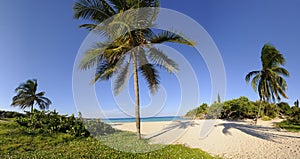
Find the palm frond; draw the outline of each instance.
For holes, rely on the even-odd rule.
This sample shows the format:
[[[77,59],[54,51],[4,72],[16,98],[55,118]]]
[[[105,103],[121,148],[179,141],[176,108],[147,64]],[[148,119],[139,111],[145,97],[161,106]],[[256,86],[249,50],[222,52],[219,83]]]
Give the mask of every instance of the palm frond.
[[[152,94],[154,94],[157,90],[159,87],[159,82],[160,84],[158,72],[154,67],[152,64],[146,64],[142,66],[141,65],[140,69],[139,69],[142,74],[146,80],[148,84],[149,89],[150,89]]]
[[[178,64],[174,61],[171,59],[160,50],[158,48],[152,47],[149,50],[149,56],[148,56],[152,62],[153,62],[161,67],[165,68],[169,73],[171,73],[175,71],[178,71],[179,69]]]
[[[93,79],[90,83],[91,84],[93,84],[99,80],[109,80],[112,76],[115,72],[116,73],[120,66],[123,62],[124,61],[124,57],[122,57],[118,59],[111,63],[106,63],[108,62],[104,61],[98,65],[96,71],[95,75]]]
[[[171,32],[169,31],[162,31],[160,32],[156,35],[150,39],[150,43],[154,44],[158,44],[166,42],[171,42],[175,43],[184,44],[191,46],[194,46],[195,44],[196,43],[191,40],[187,40],[183,38],[183,36],[179,35],[181,34]]]
[[[123,12],[129,9],[126,4],[126,1],[122,0],[108,0],[110,4],[112,4],[113,7],[117,9],[117,12]]]
[[[103,55],[106,50],[107,50],[110,45],[109,42],[103,43],[99,42],[93,47],[85,53],[80,62],[79,67],[84,70],[89,69],[92,67],[96,66],[99,63],[104,59]]]
[[[250,72],[246,75],[245,80],[247,83],[250,81],[251,77],[255,75],[260,73],[260,71],[252,71]]]
[[[20,86],[16,88],[16,91],[17,95],[13,97],[11,106],[18,106],[22,109],[24,109],[27,107],[31,107],[33,106],[35,102],[40,106],[40,107],[49,109],[48,108],[51,103],[51,102],[48,98],[44,97],[45,93],[46,92],[40,92],[36,94],[38,84],[36,79],[32,79],[34,80],[27,80],[26,83],[23,83],[19,85]]]
[[[255,92],[257,92],[257,88],[259,81],[260,83],[261,76],[258,74],[256,74],[253,78],[251,84],[252,87]]]
[[[127,82],[128,82],[130,70],[129,71],[130,61],[129,61],[124,64],[126,65],[122,67],[118,72],[119,72],[114,83],[114,94],[117,95],[123,90]]]
[[[109,4],[108,6],[104,4],[102,0],[78,0],[73,6],[74,18],[79,19],[86,19],[91,20],[98,23],[102,22],[108,18],[109,18],[114,15],[114,13],[113,11],[109,9]]]
[[[142,50],[137,54],[138,56],[138,62],[139,70],[142,74],[146,80],[148,84],[148,86],[151,91],[151,93],[155,93],[157,90],[159,86],[159,77],[158,72],[155,68],[154,65],[150,64],[147,59],[144,51]]]
[[[290,74],[289,73],[285,68],[279,67],[274,67],[270,69],[272,70],[272,71],[277,73],[278,74],[288,77],[289,77]]]

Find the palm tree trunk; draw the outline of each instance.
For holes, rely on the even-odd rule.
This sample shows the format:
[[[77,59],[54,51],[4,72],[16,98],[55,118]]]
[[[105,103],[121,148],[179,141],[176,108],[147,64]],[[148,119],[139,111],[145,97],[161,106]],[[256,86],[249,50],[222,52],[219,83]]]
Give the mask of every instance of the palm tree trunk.
[[[137,54],[133,53],[133,64],[134,80],[134,84],[135,100],[135,107],[136,123],[137,138],[140,139],[141,139],[140,126],[141,128],[140,123],[140,110],[139,105],[140,107],[139,94],[139,90],[138,77],[137,62],[136,55]]]
[[[261,99],[260,98],[260,103],[257,116],[256,118],[255,125],[257,125],[257,122],[259,118],[262,104],[263,100]]]

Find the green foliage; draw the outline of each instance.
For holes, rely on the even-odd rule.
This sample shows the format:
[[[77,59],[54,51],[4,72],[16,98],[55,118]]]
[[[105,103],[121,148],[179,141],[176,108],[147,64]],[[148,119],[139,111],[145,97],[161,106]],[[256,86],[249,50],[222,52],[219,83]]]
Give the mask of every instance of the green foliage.
[[[280,112],[280,108],[276,105],[272,103],[264,102],[262,102],[261,109],[260,117],[261,116],[267,116],[271,118],[275,118],[279,113]],[[258,107],[260,103],[258,100],[255,104],[258,106],[256,107]]]
[[[51,104],[51,100],[45,97],[44,98],[45,92],[41,92],[37,93],[36,91],[38,86],[36,78],[32,80],[27,80],[26,83],[23,83],[18,86],[15,90],[15,91],[17,94],[17,95],[13,97],[11,106],[18,106],[22,109],[29,107],[31,108],[31,111],[33,111],[33,107],[36,103],[38,105],[40,109],[45,110],[43,109],[48,109]]]
[[[260,104],[260,100],[255,102],[251,101],[246,97],[242,96],[241,97],[236,99],[228,100],[222,103],[216,102],[209,106],[205,103],[198,107],[187,112],[185,116],[188,117],[195,117],[200,119],[209,118],[213,118],[228,119],[232,120],[237,119],[255,119],[258,112],[258,108]],[[262,102],[261,112],[260,116],[266,116],[263,118],[268,119],[272,119],[279,115],[283,113],[283,114],[292,115],[292,110],[287,103],[279,103],[278,105],[272,104],[266,102]],[[297,112],[296,110],[299,107],[295,107],[293,112]],[[295,117],[297,113],[293,113]]]
[[[221,113],[223,109],[223,103],[218,103],[216,102],[214,103],[209,107],[208,112],[206,118],[212,119],[210,118],[216,119],[220,118],[222,113]]]
[[[292,110],[291,109],[290,105],[288,103],[284,102],[281,102],[277,104],[277,105],[279,109],[279,113],[282,115],[289,116],[290,115]]]
[[[96,120],[84,120],[83,122],[90,134],[94,136],[100,136],[114,133],[115,131],[115,129],[114,129],[109,125],[105,123],[100,121],[100,119]]]
[[[256,114],[257,114],[258,107],[246,97],[243,96],[239,98],[226,101],[225,101],[223,105],[222,118],[227,119],[242,119],[246,118],[250,119],[254,119]]]
[[[209,108],[207,104],[205,103],[202,104],[198,107],[189,111],[190,112],[187,112],[185,116],[187,117],[191,117],[195,118],[194,117],[202,119],[204,119],[208,112]]]
[[[298,124],[293,123],[292,121],[286,120],[284,121],[283,121],[279,123],[277,123],[277,127],[279,127],[287,130],[293,132],[300,132],[300,126],[299,122]]]
[[[271,118],[267,116],[263,116],[262,115],[261,120],[265,121],[269,121],[273,118]]]
[[[97,140],[91,137],[85,138],[77,138],[71,135],[63,133],[58,133],[53,135],[49,134],[32,134],[24,132],[18,124],[14,122],[0,122],[0,159],[17,158],[63,158],[103,158],[116,159],[120,158],[129,159],[133,158],[144,159],[149,159],[166,158],[171,159],[186,158],[203,159],[201,158],[210,159],[215,158],[207,153],[199,149],[194,149],[188,148],[182,145],[170,145],[156,151],[145,153],[128,153],[116,150],[105,145],[101,140]],[[138,141],[133,133],[130,136],[127,131],[122,134],[115,134],[121,136],[128,135],[128,136],[125,140],[122,138],[124,145],[133,141],[140,142],[145,142],[143,141]],[[146,143],[141,143],[138,145],[142,145],[147,146]]]
[[[259,94],[260,100],[267,101],[273,100],[275,102],[276,100],[280,101],[281,99],[280,95],[281,96],[285,98],[288,98],[285,92],[287,89],[287,84],[284,78],[289,76],[289,72],[285,69],[286,68],[280,67],[285,64],[285,59],[281,53],[273,46],[268,44],[265,44],[262,49],[261,52],[261,57],[262,69],[257,71],[252,71],[246,75],[245,79],[247,83],[249,82],[252,77],[252,81],[251,84],[253,89]]]
[[[87,136],[90,134],[89,133],[85,128],[83,124],[80,120],[75,118],[74,115],[72,115],[68,117],[65,115],[60,115],[55,111],[48,112],[44,111],[39,111],[35,109],[34,109],[33,113],[27,112],[27,116],[23,117],[18,117],[16,120],[17,123],[25,128],[30,132],[34,132],[47,133],[51,134],[52,133],[59,133],[57,132],[66,133],[76,136]]]
[[[294,106],[299,107],[299,100],[298,99],[294,102]]]
[[[300,126],[300,108],[296,106],[293,106],[291,109],[291,113],[289,118],[288,119],[289,122],[293,124],[298,125]]]
[[[0,118],[13,118],[22,117],[26,115],[18,112],[8,111],[6,111],[0,110]]]

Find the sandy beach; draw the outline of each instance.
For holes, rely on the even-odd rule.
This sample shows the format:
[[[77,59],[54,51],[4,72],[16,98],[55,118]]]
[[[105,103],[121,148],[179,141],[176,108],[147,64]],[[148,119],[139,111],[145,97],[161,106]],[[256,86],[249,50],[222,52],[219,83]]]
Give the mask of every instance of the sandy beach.
[[[144,138],[150,139],[150,143],[173,144],[183,144],[192,148],[199,148],[211,154],[234,159],[273,159],[277,158],[284,159],[297,159],[300,155],[300,133],[294,133],[279,129],[274,127],[273,124],[281,120],[265,121],[259,121],[257,127],[248,121],[235,121],[213,120],[189,120],[187,121],[159,122],[142,122],[142,133]],[[135,132],[135,123],[115,123],[112,127],[122,130]]]

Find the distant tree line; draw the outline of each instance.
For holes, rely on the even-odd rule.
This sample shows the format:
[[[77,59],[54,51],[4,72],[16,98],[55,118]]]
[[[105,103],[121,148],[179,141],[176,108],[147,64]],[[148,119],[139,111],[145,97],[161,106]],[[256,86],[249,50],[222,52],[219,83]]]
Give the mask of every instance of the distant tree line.
[[[298,100],[294,103],[295,105],[291,106],[285,102],[281,102],[277,104],[265,102],[257,101],[250,101],[247,97],[241,96],[240,98],[225,101],[220,103],[221,102],[216,102],[210,105],[203,103],[198,107],[187,112],[185,116],[190,118],[199,119],[211,119],[213,118],[230,120],[243,119],[255,119],[257,115],[260,104],[261,106],[260,116],[264,119],[272,119],[276,117],[293,121],[293,123],[300,123],[300,112],[299,105],[296,104]]]

